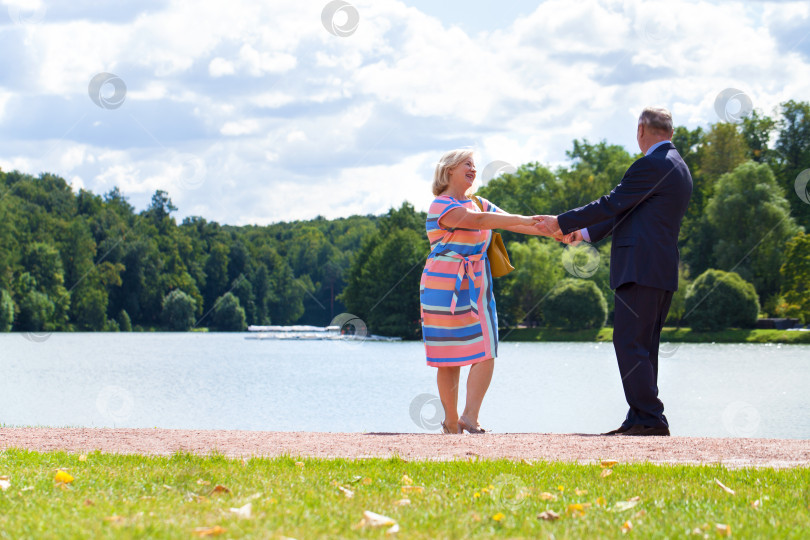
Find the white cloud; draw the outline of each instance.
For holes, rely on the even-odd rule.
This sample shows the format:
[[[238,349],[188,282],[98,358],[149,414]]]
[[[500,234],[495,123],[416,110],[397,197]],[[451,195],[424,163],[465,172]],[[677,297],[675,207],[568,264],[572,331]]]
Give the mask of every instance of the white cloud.
[[[407,199],[422,210],[429,204],[432,163],[449,147],[474,145],[479,153],[479,172],[488,161],[562,163],[573,139],[607,140],[635,151],[635,118],[643,105],[658,104],[671,107],[677,123],[692,127],[715,122],[714,101],[720,90],[735,86],[750,96],[755,106],[770,114],[780,102],[810,95],[810,37],[805,45],[798,36],[810,15],[807,3],[605,0],[548,0],[508,27],[470,35],[461,30],[460,18],[480,16],[473,6],[442,21],[396,0],[356,1],[361,23],[349,37],[332,36],[320,23],[325,0],[258,2],[247,0],[171,0],[166,6],[143,10],[127,18],[104,17],[117,5],[100,3],[93,17],[57,17],[46,12],[36,24],[0,26],[0,56],[6,69],[0,81],[0,166],[32,172],[53,171],[100,194],[118,185],[137,207],[156,189],[168,190],[182,216],[196,214],[230,224],[383,212]],[[127,83],[126,101],[119,109],[103,110],[87,97],[89,79],[103,70],[118,75]]]

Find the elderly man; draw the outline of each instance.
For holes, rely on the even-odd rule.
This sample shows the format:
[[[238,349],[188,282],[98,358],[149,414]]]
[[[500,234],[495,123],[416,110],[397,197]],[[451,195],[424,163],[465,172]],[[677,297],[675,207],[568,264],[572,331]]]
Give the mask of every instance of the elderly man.
[[[608,194],[584,206],[556,216],[546,216],[542,223],[549,233],[557,236],[571,234],[574,241],[596,242],[612,234],[610,270],[610,285],[615,292],[614,345],[629,411],[620,427],[604,435],[669,435],[669,425],[664,413],[664,405],[658,397],[658,353],[661,330],[669,309],[673,293],[677,290],[679,255],[677,244],[680,228],[692,191],[692,178],[689,170],[671,141],[673,130],[671,112],[661,108],[645,108],[640,116],[637,129],[638,146],[645,155],[633,163],[617,186]]]

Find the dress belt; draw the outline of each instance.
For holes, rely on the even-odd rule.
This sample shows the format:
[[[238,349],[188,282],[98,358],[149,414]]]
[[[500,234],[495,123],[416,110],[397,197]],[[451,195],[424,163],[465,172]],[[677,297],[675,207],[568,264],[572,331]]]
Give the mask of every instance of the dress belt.
[[[451,314],[455,314],[459,294],[465,277],[467,278],[470,301],[469,301],[472,314],[475,319],[479,319],[477,303],[480,291],[476,293],[475,265],[484,261],[480,255],[474,256],[472,261],[470,257],[453,254],[454,255],[444,254],[460,259],[459,268],[457,275],[451,302],[450,309]]]

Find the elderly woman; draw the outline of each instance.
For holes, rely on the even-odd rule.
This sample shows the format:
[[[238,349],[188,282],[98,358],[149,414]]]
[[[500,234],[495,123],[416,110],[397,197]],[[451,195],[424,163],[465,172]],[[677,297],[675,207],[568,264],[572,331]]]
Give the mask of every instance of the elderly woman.
[[[428,366],[437,367],[437,384],[445,415],[442,425],[444,433],[485,433],[478,422],[479,411],[492,377],[498,342],[498,323],[490,267],[486,254],[492,235],[492,229],[498,228],[531,235],[543,235],[545,230],[536,225],[539,217],[507,214],[485,199],[480,199],[482,210],[470,197],[476,174],[472,150],[454,150],[444,154],[435,169],[432,189],[435,196],[428,213],[426,227],[431,249],[421,278],[420,291],[423,336]],[[457,406],[460,366],[471,366],[467,380],[466,404],[462,415],[458,416]]]

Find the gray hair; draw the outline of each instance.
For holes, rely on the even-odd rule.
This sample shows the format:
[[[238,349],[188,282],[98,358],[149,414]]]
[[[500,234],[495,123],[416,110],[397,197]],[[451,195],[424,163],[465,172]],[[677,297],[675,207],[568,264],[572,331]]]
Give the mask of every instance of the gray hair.
[[[655,107],[646,107],[642,112],[639,118],[639,125],[643,125],[649,128],[654,132],[658,132],[663,135],[670,135],[673,130],[673,125],[672,116],[669,110],[665,108]]]
[[[450,171],[467,159],[472,158],[474,153],[472,149],[457,149],[444,153],[435,167],[432,189],[434,196],[438,196],[449,185],[450,179]]]

